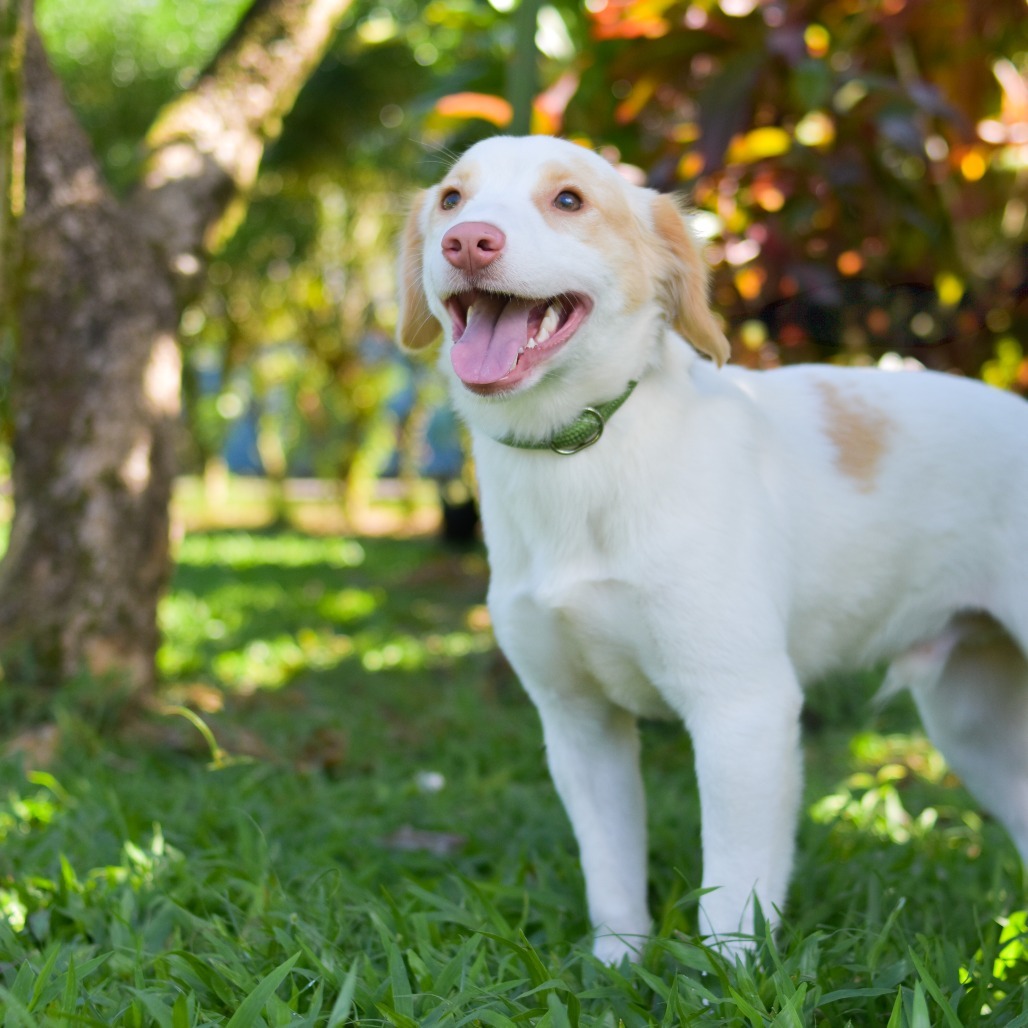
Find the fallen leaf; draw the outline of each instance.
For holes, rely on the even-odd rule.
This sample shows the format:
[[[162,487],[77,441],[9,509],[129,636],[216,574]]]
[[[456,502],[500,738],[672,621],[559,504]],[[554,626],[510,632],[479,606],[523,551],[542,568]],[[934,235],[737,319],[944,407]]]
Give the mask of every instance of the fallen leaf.
[[[410,825],[403,825],[394,832],[380,840],[384,847],[391,850],[405,852],[428,852],[441,857],[449,856],[459,852],[467,843],[466,837],[455,833],[431,831],[418,829]]]

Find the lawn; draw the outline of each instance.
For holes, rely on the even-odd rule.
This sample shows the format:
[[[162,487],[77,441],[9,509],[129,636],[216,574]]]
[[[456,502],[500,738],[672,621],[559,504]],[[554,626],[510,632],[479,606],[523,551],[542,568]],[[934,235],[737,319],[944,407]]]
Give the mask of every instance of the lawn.
[[[644,740],[650,806],[653,904],[658,931],[640,966],[611,969],[591,960],[572,836],[546,774],[537,719],[493,645],[484,599],[487,568],[481,551],[451,551],[432,540],[227,531],[191,533],[181,545],[174,587],[164,607],[161,708],[131,719],[90,699],[90,682],[76,683],[48,723],[30,730],[9,727],[0,782],[0,1025],[160,1026],[227,1025],[565,1026],[722,1025],[1028,1025],[1024,873],[1004,832],[977,810],[921,735],[905,699],[877,713],[869,703],[873,677],[840,680],[815,690],[807,719],[808,787],[795,880],[780,933],[762,935],[754,958],[731,966],[695,941],[698,814],[689,742],[675,725],[647,725]]]

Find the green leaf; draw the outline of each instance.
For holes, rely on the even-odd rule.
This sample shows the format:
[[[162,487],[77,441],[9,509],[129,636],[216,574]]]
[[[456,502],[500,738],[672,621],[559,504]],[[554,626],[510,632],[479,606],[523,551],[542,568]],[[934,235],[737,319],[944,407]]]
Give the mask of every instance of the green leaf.
[[[834,86],[832,70],[825,60],[810,59],[804,61],[796,68],[791,81],[791,88],[796,101],[802,110],[809,111],[826,106],[832,96]]]
[[[173,1010],[162,1001],[160,996],[144,990],[134,990],[138,1001],[145,1009],[148,1014],[157,1024],[159,1028],[175,1028],[173,1020]],[[185,998],[179,995],[180,1000]]]
[[[497,934],[480,930],[479,934],[496,942],[509,949],[514,953],[525,968],[535,988],[549,981],[550,977],[535,951],[523,933],[519,933],[519,942]]]
[[[755,1028],[763,1028],[766,1018],[766,1011],[758,1010],[749,1000],[744,997],[734,988],[730,988],[729,992],[736,1005],[741,1012],[750,1019]],[[757,1002],[761,1002],[758,996],[754,996]]]
[[[963,1028],[962,1023],[946,1000],[941,988],[927,970],[924,964],[913,950],[909,950],[909,954],[920,978],[928,992],[944,1013],[948,1025],[952,1028]]]
[[[12,987],[11,992],[16,998],[26,1004],[31,1003],[33,978],[33,970],[30,960],[24,960],[21,965]]]
[[[412,1018],[398,1011],[386,1004],[376,1003],[376,1009],[387,1019],[387,1023],[397,1028],[419,1028],[418,1023]]]
[[[547,1008],[550,1016],[552,1028],[572,1028],[565,1005],[561,1001],[556,992],[552,991],[547,994]]]
[[[800,985],[789,999],[782,1007],[779,1013],[771,1023],[774,1028],[804,1028],[804,1022],[802,1016],[802,1009],[808,986],[805,982]]]
[[[931,1020],[926,998],[920,982],[915,984],[911,1014],[910,1028],[932,1028]]]
[[[288,974],[299,958],[301,954],[298,952],[278,966],[263,979],[258,984],[245,999],[227,1023],[226,1028],[251,1028],[271,996]]]
[[[905,1023],[902,988],[898,988],[891,1015],[885,1028],[904,1028]]]
[[[492,1028],[518,1028],[517,1023],[501,1013],[487,1009],[478,1011],[472,1016],[474,1020]]]
[[[69,961],[65,979],[65,985],[61,1012],[67,1015],[72,1015],[76,1012],[79,990],[79,980],[76,968],[74,953],[69,953]]]
[[[30,1010],[34,1010],[38,1005],[45,989],[53,973],[54,968],[61,951],[61,947],[54,945],[43,967],[40,971],[36,980],[28,1006]]]
[[[343,984],[342,988],[329,1016],[326,1028],[337,1028],[345,1022],[349,1017],[358,977],[358,960],[355,958]]]
[[[0,986],[0,1009],[4,1009],[5,1013],[3,1028],[39,1028],[39,1024],[25,1005],[13,991]]]
[[[397,1013],[407,1018],[414,1018],[414,1008],[412,991],[402,954],[398,946],[391,942],[388,949],[388,966],[392,990],[393,1006]]]
[[[179,994],[172,1009],[172,1028],[190,1028],[190,1018],[187,998],[185,994]]]

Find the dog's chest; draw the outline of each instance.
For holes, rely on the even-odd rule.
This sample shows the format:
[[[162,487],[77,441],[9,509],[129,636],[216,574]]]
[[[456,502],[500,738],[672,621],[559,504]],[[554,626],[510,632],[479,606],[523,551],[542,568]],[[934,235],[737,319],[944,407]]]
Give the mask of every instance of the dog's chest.
[[[656,684],[668,680],[665,667],[669,660],[660,643],[664,636],[656,622],[660,617],[642,541],[646,534],[640,506],[623,498],[616,502],[604,480],[570,478],[571,472],[560,464],[558,477],[490,475],[491,468],[482,468],[483,513],[491,567],[490,606],[499,642],[528,690],[590,687],[640,717],[665,717],[671,713]]]
[[[531,692],[534,679],[547,688],[580,688],[585,684],[631,712],[643,717],[665,717],[673,715],[654,683],[662,680],[662,655],[654,635],[645,595],[637,585],[609,578],[552,577],[539,583],[528,580],[494,592],[491,605],[502,647]]]

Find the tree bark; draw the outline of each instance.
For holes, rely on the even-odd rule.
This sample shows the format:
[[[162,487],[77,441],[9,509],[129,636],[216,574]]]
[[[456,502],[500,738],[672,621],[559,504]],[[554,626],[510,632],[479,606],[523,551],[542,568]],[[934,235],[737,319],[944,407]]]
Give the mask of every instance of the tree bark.
[[[22,70],[28,10],[25,0],[0,0],[0,359],[2,359],[13,334],[11,314],[14,302],[13,268],[17,261],[17,223],[23,208],[24,168],[24,144],[22,106]],[[3,397],[0,395],[0,413],[3,409]]]
[[[124,203],[114,197],[49,65],[39,37],[30,28],[25,63],[26,181],[17,354],[15,363],[14,482],[15,513],[8,551],[0,568],[0,638],[9,682],[55,687],[84,671],[123,690],[145,691],[154,685],[158,603],[169,577],[169,506],[174,470],[174,435],[180,396],[180,360],[176,337],[182,306],[200,285],[210,247],[257,174],[264,146],[280,132],[281,119],[323,55],[350,0],[257,0],[196,86],[159,114],[149,136],[150,157],[136,192]]]

